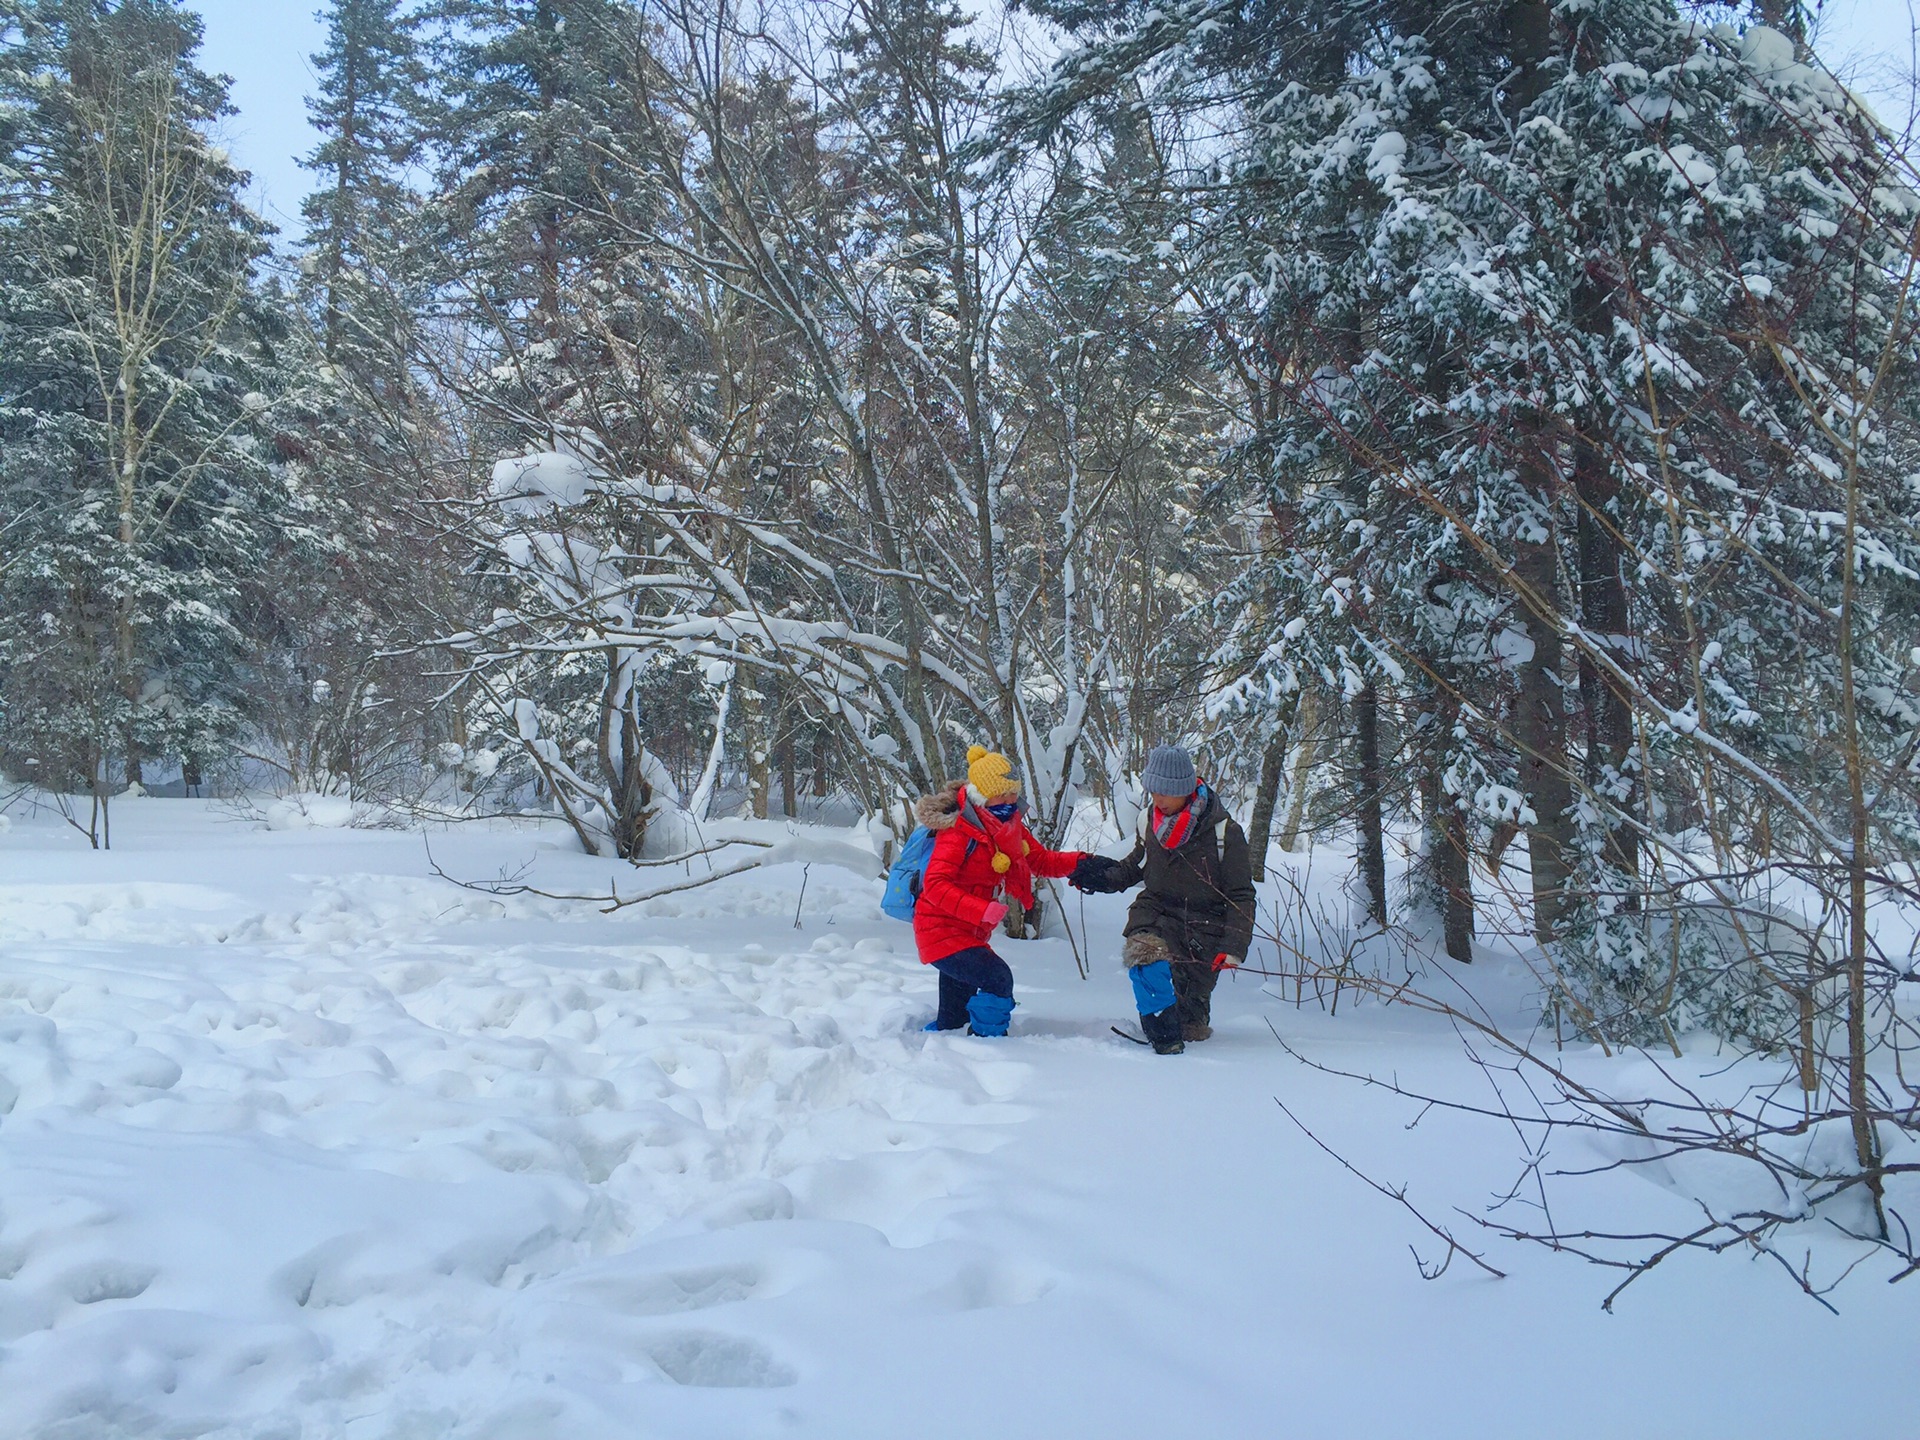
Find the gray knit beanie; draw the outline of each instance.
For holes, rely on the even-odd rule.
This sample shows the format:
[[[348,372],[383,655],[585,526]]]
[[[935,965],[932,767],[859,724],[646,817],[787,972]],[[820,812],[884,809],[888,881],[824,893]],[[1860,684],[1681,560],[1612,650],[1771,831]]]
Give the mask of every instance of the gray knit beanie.
[[[1171,745],[1162,745],[1154,748],[1149,754],[1142,777],[1145,788],[1151,794],[1184,796],[1192,793],[1196,787],[1198,779],[1191,757],[1183,748]]]

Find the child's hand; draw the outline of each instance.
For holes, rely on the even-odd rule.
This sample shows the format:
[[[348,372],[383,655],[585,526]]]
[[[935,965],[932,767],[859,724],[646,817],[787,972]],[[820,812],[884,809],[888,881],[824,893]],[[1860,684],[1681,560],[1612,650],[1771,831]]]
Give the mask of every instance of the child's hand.
[[[990,928],[998,926],[1008,913],[1008,907],[1004,903],[996,902],[988,902],[985,912],[985,923]]]
[[[1231,968],[1238,968],[1242,962],[1225,953],[1215,955],[1211,968],[1216,972]]]

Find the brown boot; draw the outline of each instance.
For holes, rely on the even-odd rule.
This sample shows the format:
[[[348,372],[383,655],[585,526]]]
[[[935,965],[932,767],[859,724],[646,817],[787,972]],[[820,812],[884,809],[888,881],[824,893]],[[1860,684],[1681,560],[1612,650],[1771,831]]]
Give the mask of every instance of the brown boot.
[[[1190,1043],[1205,1041],[1210,1038],[1213,1032],[1210,1024],[1189,1022],[1182,1025],[1181,1030],[1181,1036],[1183,1041]]]

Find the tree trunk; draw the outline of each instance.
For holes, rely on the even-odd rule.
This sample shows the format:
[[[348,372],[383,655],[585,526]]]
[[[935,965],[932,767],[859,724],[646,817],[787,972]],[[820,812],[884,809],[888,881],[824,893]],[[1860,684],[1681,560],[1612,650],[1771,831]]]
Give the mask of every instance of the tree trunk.
[[[124,780],[129,787],[144,784],[143,757],[139,742],[130,725],[124,735]]]
[[[359,43],[350,40],[343,48],[342,101],[338,125],[335,182],[336,198],[350,194],[350,161],[357,147]],[[347,261],[344,253],[341,216],[336,212],[330,219],[325,256],[326,275],[323,354],[330,364],[337,362],[343,315],[340,292]]]
[[[642,854],[652,790],[645,778],[644,741],[632,691],[632,654],[616,646],[606,649],[607,672],[603,687],[598,745],[601,773],[611,811],[606,820],[616,856],[633,860]],[[586,843],[591,833],[577,820],[574,826]]]
[[[456,705],[451,712],[449,731],[453,743],[459,746],[464,756],[471,742],[470,733],[464,708]],[[455,772],[455,787],[457,792],[470,793],[477,787],[471,772],[464,766]]]
[[[1291,714],[1281,718],[1263,754],[1260,777],[1251,814],[1248,835],[1252,876],[1256,882],[1264,879],[1273,821],[1285,772],[1285,761],[1288,750]],[[1293,708],[1297,710],[1297,696]]]
[[[1291,778],[1287,816],[1279,841],[1280,848],[1287,853],[1294,852],[1304,820],[1308,796],[1308,785],[1313,767],[1318,740],[1319,713],[1315,693],[1310,691],[1303,696],[1296,714],[1299,744]]]
[[[823,724],[814,730],[810,755],[813,778],[813,794],[816,799],[825,799],[832,793],[829,781],[829,763],[831,752],[831,738],[829,727]]]
[[[1568,765],[1566,697],[1562,676],[1563,646],[1557,596],[1556,551],[1551,533],[1544,542],[1518,544],[1513,577],[1521,593],[1524,621],[1533,654],[1520,664],[1515,736],[1520,750],[1521,790],[1533,817],[1527,828],[1536,938],[1544,944],[1560,935],[1566,905],[1573,843],[1571,811],[1573,798]],[[1544,474],[1533,493],[1546,496]]]
[[[1872,806],[1867,794],[1866,763],[1859,724],[1855,632],[1857,613],[1860,490],[1858,429],[1847,470],[1842,592],[1839,622],[1840,699],[1849,812],[1846,919],[1848,935],[1847,984],[1847,1099],[1857,1164],[1866,1181],[1879,1237],[1888,1236],[1884,1191],[1884,1162],[1873,1114],[1869,1069],[1867,976]]]
[[[742,691],[744,732],[746,739],[746,757],[750,813],[754,819],[768,819],[771,783],[769,718],[770,710],[768,698],[765,693],[750,686]]]
[[[794,736],[790,718],[784,710],[779,717],[779,732],[776,745],[783,814],[790,819],[798,816],[798,792]]]
[[[1606,644],[1611,662],[1624,668],[1634,664],[1624,553],[1617,527],[1618,480],[1597,441],[1598,417],[1585,416],[1582,424],[1589,430],[1575,439],[1574,478],[1579,514],[1578,532],[1580,616],[1587,635]],[[1621,814],[1607,816],[1606,860],[1624,891],[1623,908],[1638,908],[1637,888],[1631,883],[1638,872],[1639,834],[1629,822],[1639,811],[1639,774],[1635,763],[1632,701],[1626,689],[1582,651],[1579,657],[1579,683],[1585,717],[1586,783],[1589,791],[1607,797]],[[1582,330],[1590,336],[1603,336],[1609,327],[1605,298],[1593,282],[1586,283],[1575,297]]]
[[[1544,539],[1517,541],[1511,581],[1520,602],[1532,654],[1520,667],[1516,727],[1522,792],[1534,816],[1528,830],[1536,939],[1544,943],[1560,935],[1565,915],[1573,845],[1562,617],[1559,601],[1554,446],[1545,416],[1517,428],[1522,486],[1539,510],[1536,521]],[[1504,16],[1515,76],[1508,93],[1515,118],[1539,99],[1554,76],[1554,10],[1550,0],[1515,0]]]
[[[92,850],[110,849],[110,789],[107,779],[107,767],[110,758],[105,745],[104,736],[97,751],[89,754],[90,815],[87,832]]]
[[[1471,886],[1470,841],[1467,815],[1456,797],[1448,797],[1449,801],[1442,818],[1437,855],[1440,865],[1437,876],[1440,881],[1443,904],[1443,929],[1446,954],[1462,963],[1472,963],[1476,923],[1475,906]]]
[[[1367,914],[1377,925],[1386,926],[1387,910],[1383,804],[1384,775],[1379,738],[1379,692],[1371,681],[1353,699],[1356,736],[1356,812],[1358,860],[1367,895]]]
[[[128,568],[134,570],[138,551],[135,522],[136,487],[140,471],[141,438],[136,430],[138,379],[131,367],[123,362],[121,370],[122,427],[118,503],[118,539]],[[142,783],[143,773],[141,755],[135,725],[140,708],[142,684],[137,657],[134,602],[126,597],[116,601],[116,652],[121,692],[128,708],[122,732],[125,782],[130,786]]]
[[[1471,963],[1475,925],[1467,822],[1458,797],[1446,791],[1444,776],[1453,731],[1459,715],[1459,698],[1452,676],[1436,665],[1434,688],[1423,748],[1420,787],[1424,825],[1423,847],[1436,902],[1441,913],[1446,954],[1460,962]]]

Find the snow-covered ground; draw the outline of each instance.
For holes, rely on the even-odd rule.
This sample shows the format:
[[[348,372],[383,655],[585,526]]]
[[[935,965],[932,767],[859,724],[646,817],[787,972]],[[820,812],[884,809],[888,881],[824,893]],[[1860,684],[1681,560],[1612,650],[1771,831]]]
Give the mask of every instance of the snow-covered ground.
[[[819,866],[784,866],[606,917],[583,905],[477,894],[437,879],[417,833],[265,829],[194,801],[122,805],[107,854],[43,814],[0,836],[0,1437],[377,1437],[622,1437],[1558,1437],[1898,1436],[1919,1433],[1920,1285],[1856,1275],[1829,1316],[1763,1263],[1682,1256],[1600,1311],[1613,1278],[1577,1262],[1472,1237],[1510,1277],[1493,1281],[1462,1261],[1429,1284],[1407,1251],[1439,1252],[1411,1217],[1351,1179],[1285,1119],[1276,1096],[1351,1158],[1439,1215],[1483,1207],[1516,1174],[1519,1140],[1501,1127],[1430,1113],[1293,1062],[1268,1027],[1324,1062],[1482,1094],[1451,1030],[1405,1010],[1297,1008],[1247,976],[1222,984],[1214,1041],[1163,1059],[1108,1032],[1132,1010],[1116,956],[1121,900],[1087,902],[1094,977],[1083,983],[1064,940],[1008,945],[1022,1000],[1007,1041],[922,1035],[934,992],[905,927],[879,915],[877,884]],[[548,831],[470,828],[432,835],[432,859],[475,880],[533,870],[547,888],[596,888],[613,872]],[[1690,1202],[1639,1174],[1614,1173],[1575,1194],[1621,1228],[1684,1226]],[[1493,957],[1469,973],[1483,999],[1516,1014],[1527,1002],[1514,967]]]

